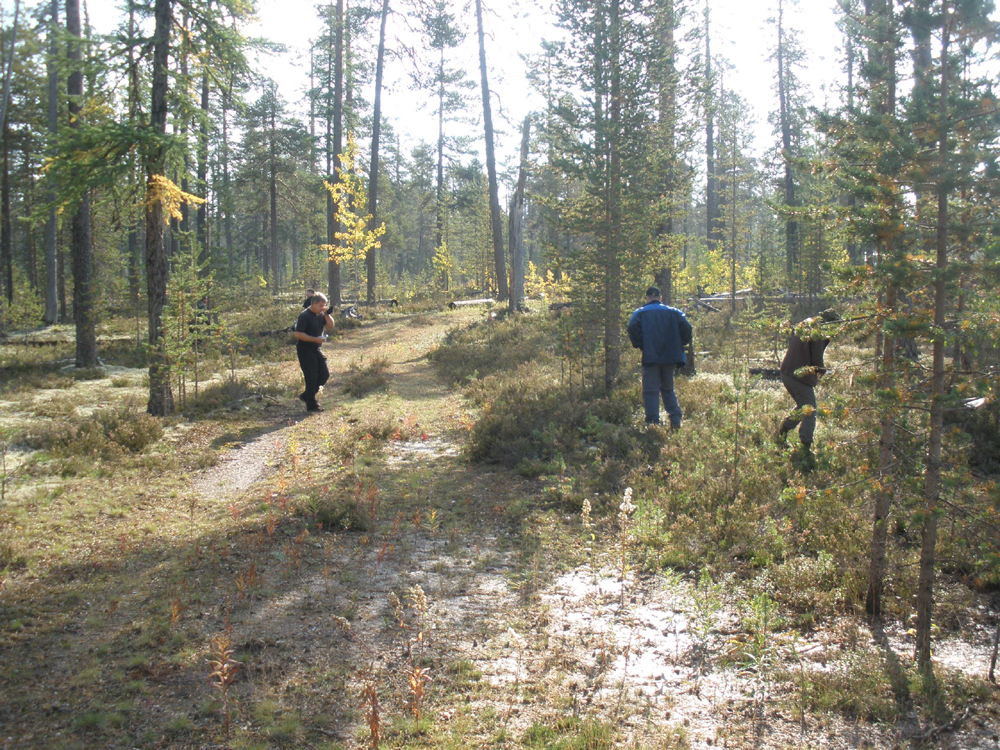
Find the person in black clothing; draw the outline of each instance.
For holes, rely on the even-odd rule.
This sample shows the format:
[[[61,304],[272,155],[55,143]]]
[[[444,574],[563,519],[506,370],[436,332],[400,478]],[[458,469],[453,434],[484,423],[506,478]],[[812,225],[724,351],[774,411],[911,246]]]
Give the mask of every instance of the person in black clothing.
[[[829,339],[817,334],[801,338],[793,330],[789,338],[788,347],[780,367],[780,378],[786,390],[795,402],[796,408],[784,419],[779,428],[779,440],[783,441],[787,433],[798,427],[799,437],[805,452],[810,452],[815,430],[817,405],[815,387],[826,370],[824,364],[824,352],[829,343]],[[822,322],[831,323],[839,321],[839,315],[833,310],[825,310],[820,315]],[[812,326],[819,324],[816,319],[807,319],[799,325]]]
[[[298,317],[293,334],[297,340],[296,346],[299,363],[305,379],[305,390],[299,397],[306,405],[307,411],[315,412],[322,411],[316,399],[320,387],[326,383],[329,377],[327,362],[321,351],[321,347],[328,335],[326,331],[334,329],[334,321],[330,316],[325,295],[317,294],[311,298],[311,303]]]
[[[312,298],[316,295],[316,291],[312,289],[307,289],[305,299],[303,303],[303,308],[305,309],[309,308],[312,303]]]

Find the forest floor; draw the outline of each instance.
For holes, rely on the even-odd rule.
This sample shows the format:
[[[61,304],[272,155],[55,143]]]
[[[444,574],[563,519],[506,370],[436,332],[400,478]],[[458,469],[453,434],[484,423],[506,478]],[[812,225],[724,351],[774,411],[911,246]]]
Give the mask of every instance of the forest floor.
[[[765,605],[748,611],[739,580],[708,583],[684,574],[643,575],[630,564],[630,549],[611,518],[589,528],[542,492],[540,484],[500,468],[470,464],[462,455],[474,417],[462,394],[440,381],[426,355],[451,328],[482,316],[470,311],[423,315],[385,315],[326,344],[332,376],[320,399],[325,411],[308,417],[296,397],[302,378],[291,359],[255,372],[282,385],[283,396],[264,396],[207,418],[175,421],[150,454],[120,466],[61,476],[31,462],[28,450],[8,450],[4,539],[23,560],[0,579],[0,748],[337,748],[380,747],[493,748],[998,748],[1000,724],[997,692],[985,682],[992,635],[980,629],[938,645],[938,661],[978,685],[966,710],[932,725],[863,721],[883,702],[905,701],[905,679],[889,694],[860,678],[865,660],[909,661],[913,640],[901,628],[877,634],[848,615],[806,633],[781,627]],[[142,372],[119,371],[115,378],[71,383],[64,391],[44,391],[0,403],[5,426],[40,419],[38,400],[48,400],[51,418],[142,395]],[[388,386],[360,399],[342,392],[353,370],[380,359],[388,375]],[[736,622],[749,611],[760,620],[752,638]],[[827,681],[832,706],[817,705],[815,685]],[[856,673],[841,674],[843,664],[843,652],[857,655]],[[848,685],[861,695],[839,696],[837,685]]]

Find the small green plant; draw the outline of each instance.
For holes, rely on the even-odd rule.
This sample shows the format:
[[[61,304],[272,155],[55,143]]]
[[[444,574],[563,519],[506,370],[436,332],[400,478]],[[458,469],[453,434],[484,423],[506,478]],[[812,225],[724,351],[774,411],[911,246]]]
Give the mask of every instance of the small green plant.
[[[723,588],[721,584],[713,582],[711,575],[707,568],[702,568],[698,582],[691,590],[692,613],[691,631],[696,640],[696,647],[703,653],[707,652],[708,643],[712,633],[718,623],[718,616],[723,607],[722,594]]]
[[[357,531],[365,532],[370,531],[375,527],[375,520],[370,513],[369,507],[358,497],[350,494],[339,494],[335,490],[331,493],[312,497],[297,510],[301,514],[312,515],[315,525],[328,530]]]

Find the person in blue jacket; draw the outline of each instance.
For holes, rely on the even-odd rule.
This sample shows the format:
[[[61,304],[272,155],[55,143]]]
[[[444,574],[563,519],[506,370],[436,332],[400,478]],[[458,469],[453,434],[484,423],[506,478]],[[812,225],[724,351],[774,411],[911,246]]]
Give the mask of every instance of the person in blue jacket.
[[[677,367],[683,367],[686,361],[684,347],[692,342],[692,327],[681,310],[662,304],[660,289],[652,285],[646,292],[646,303],[632,314],[627,329],[633,347],[642,350],[642,389],[646,423],[660,424],[659,403],[661,396],[673,430],[681,426],[682,414],[674,389],[674,375]]]

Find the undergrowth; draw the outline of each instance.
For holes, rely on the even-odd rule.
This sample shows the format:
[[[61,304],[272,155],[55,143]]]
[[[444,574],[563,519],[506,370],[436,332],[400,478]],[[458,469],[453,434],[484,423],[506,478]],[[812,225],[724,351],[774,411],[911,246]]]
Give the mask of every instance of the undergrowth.
[[[356,398],[361,398],[372,392],[386,388],[389,382],[387,371],[390,365],[388,358],[382,356],[370,357],[367,361],[355,361],[350,364],[343,388],[344,392]]]
[[[25,436],[25,441],[31,448],[46,450],[56,457],[65,458],[80,456],[114,460],[130,454],[139,454],[162,437],[163,431],[161,421],[149,415],[134,403],[128,402],[123,405],[99,410],[88,418],[56,420],[41,424]]]

